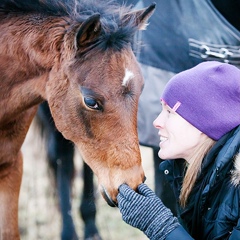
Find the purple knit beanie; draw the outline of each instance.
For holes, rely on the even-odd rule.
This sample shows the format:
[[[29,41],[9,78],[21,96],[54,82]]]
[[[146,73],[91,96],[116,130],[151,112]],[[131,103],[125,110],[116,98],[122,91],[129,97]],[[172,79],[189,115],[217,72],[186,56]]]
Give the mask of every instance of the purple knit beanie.
[[[186,120],[202,132],[214,140],[218,140],[225,134],[240,124],[240,69],[232,65],[209,60],[208,62],[204,62],[190,69],[175,75],[168,83],[165,88],[161,99],[171,108]]]

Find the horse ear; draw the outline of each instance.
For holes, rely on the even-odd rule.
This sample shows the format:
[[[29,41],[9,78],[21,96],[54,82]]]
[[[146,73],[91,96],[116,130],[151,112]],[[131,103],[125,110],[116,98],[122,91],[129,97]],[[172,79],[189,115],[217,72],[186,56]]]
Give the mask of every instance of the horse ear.
[[[83,22],[78,30],[78,32],[76,36],[76,45],[77,49],[85,46],[89,43],[94,41],[99,35],[101,31],[101,25],[100,18],[100,14],[95,14],[91,16]]]
[[[149,7],[139,10],[133,11],[127,14],[123,17],[123,22],[127,22],[131,19],[134,18],[136,27],[140,30],[145,30],[146,28],[148,19],[149,19],[154,12],[155,11],[156,3],[152,3]]]

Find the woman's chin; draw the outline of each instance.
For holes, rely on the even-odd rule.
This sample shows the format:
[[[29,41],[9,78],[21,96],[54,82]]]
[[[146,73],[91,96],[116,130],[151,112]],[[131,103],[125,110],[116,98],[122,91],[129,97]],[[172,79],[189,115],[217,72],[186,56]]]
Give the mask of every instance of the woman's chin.
[[[171,156],[163,149],[161,147],[158,153],[159,158],[163,159],[163,160],[167,159],[171,159]]]

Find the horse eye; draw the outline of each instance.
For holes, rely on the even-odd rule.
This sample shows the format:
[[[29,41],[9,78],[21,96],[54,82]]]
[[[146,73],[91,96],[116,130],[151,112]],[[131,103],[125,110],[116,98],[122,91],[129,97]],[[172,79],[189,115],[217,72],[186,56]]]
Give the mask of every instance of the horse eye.
[[[99,103],[98,103],[96,99],[88,97],[84,97],[84,102],[86,105],[88,107],[95,110],[102,110],[102,108]]]

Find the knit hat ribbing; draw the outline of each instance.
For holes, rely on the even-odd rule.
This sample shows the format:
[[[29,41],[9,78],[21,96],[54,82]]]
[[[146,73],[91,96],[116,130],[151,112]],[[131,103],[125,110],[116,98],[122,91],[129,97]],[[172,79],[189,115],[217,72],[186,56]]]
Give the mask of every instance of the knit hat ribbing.
[[[240,124],[240,70],[236,67],[229,64],[211,61],[201,63],[190,69],[177,74],[169,81],[164,90],[162,97],[166,104],[186,120],[202,132],[214,140],[218,140],[225,134]]]

